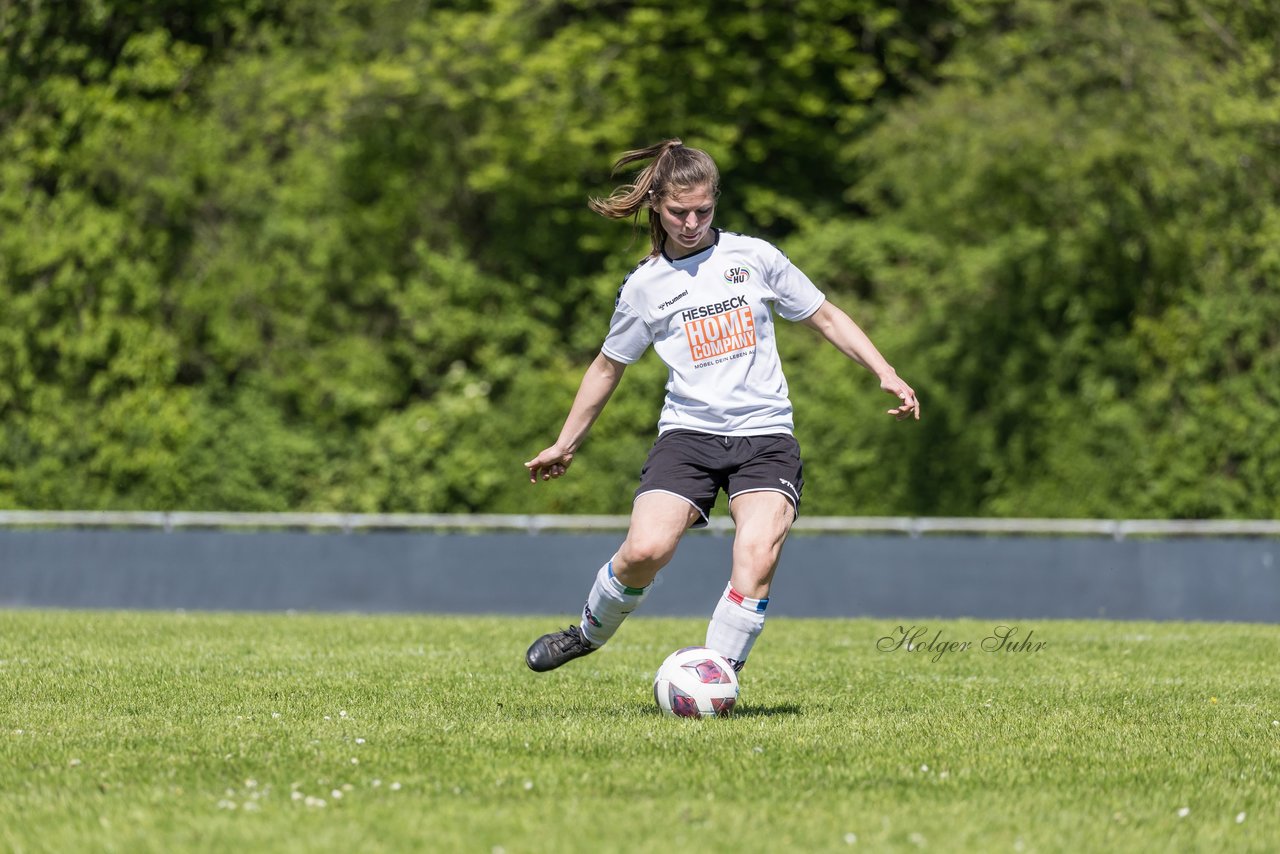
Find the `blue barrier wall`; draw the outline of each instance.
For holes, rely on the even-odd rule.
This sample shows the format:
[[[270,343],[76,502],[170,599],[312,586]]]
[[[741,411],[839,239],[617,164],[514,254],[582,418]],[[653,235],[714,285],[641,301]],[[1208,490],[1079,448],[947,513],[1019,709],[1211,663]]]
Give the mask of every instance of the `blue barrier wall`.
[[[220,530],[0,529],[0,606],[17,607],[549,614],[576,614],[595,570],[618,546],[620,534],[507,533],[232,531]],[[791,616],[1088,618],[1278,622],[1280,615],[1280,539],[1223,537],[1116,540],[1098,537],[840,535],[795,533],[788,542],[771,594],[770,614]],[[654,615],[708,615],[728,579],[730,536],[696,531],[686,537],[674,562],[663,571],[643,611]]]

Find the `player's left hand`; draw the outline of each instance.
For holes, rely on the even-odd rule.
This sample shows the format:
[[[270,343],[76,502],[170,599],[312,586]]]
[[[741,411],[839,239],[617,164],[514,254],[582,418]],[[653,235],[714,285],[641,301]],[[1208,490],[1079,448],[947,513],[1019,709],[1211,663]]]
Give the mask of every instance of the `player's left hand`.
[[[921,416],[920,405],[913,389],[895,375],[883,379],[880,387],[900,400],[899,405],[887,410],[887,414],[893,415],[899,421],[911,418],[919,420]]]

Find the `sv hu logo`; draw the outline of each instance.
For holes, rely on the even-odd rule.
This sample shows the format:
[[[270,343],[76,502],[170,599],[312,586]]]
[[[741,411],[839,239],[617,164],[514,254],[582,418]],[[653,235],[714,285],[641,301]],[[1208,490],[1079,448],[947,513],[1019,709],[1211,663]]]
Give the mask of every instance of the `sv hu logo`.
[[[746,283],[750,277],[750,270],[744,266],[729,267],[725,270],[723,276],[726,282],[731,284],[740,285]]]

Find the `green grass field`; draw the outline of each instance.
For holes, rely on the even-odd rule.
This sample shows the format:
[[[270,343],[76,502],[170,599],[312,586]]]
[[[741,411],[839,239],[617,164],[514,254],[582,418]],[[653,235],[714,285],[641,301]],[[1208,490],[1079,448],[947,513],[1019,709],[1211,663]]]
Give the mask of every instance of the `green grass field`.
[[[743,676],[743,699],[735,719],[701,721],[663,718],[651,702],[651,674],[670,650],[702,640],[704,621],[633,618],[605,650],[550,674],[534,675],[521,662],[526,643],[555,624],[548,619],[0,611],[0,851],[504,851],[1125,851],[1275,851],[1280,844],[1280,626],[1037,621],[1015,624],[1040,650],[987,652],[980,645],[1001,621],[914,621],[934,639],[974,644],[948,653],[877,649],[901,620],[771,620]]]

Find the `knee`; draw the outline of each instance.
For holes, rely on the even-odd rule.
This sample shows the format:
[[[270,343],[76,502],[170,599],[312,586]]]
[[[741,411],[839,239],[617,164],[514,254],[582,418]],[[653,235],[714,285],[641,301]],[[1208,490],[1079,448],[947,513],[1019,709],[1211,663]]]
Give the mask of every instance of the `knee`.
[[[735,564],[739,565],[747,574],[755,578],[764,579],[771,575],[780,555],[782,541],[770,537],[748,536],[744,537],[740,536],[734,547]]]
[[[660,568],[670,561],[673,556],[677,542],[664,537],[632,532],[622,545],[619,554],[625,564]]]

